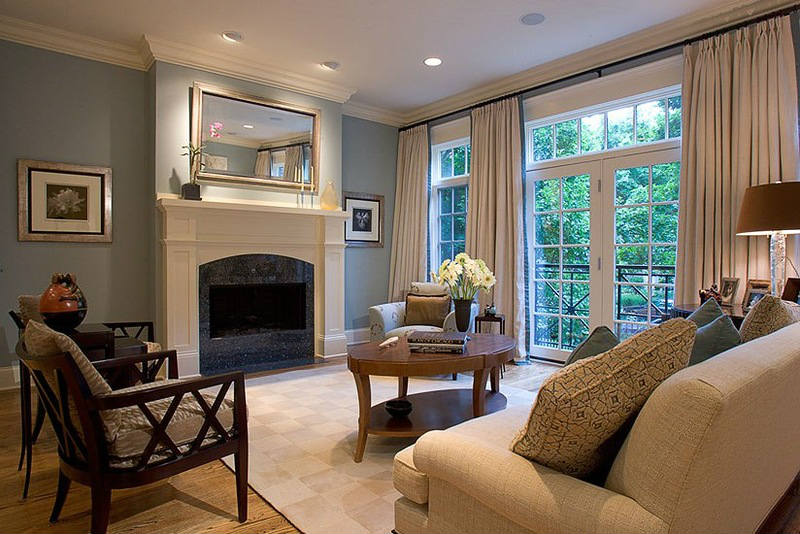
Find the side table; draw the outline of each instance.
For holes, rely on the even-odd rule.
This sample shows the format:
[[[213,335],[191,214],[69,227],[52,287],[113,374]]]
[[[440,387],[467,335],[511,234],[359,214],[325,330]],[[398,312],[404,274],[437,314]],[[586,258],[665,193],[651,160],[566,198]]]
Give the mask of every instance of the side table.
[[[475,317],[475,329],[476,333],[482,333],[483,323],[499,323],[499,331],[500,335],[505,335],[505,318],[504,314],[498,314],[492,315],[481,315]],[[505,362],[503,362],[500,369],[501,378],[504,378]]]

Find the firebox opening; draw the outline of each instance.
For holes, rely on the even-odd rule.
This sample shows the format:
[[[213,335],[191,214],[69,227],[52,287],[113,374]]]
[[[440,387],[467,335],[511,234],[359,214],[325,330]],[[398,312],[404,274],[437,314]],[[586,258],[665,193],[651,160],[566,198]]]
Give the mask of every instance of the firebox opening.
[[[306,328],[306,283],[280,283],[274,284],[223,285],[213,285],[209,287],[209,329],[211,338],[219,338],[257,334],[277,330],[302,330]]]

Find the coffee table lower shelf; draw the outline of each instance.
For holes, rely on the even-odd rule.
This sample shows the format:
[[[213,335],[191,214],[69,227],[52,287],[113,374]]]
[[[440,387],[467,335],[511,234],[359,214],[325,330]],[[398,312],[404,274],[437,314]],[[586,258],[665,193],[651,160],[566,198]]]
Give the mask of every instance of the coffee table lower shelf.
[[[448,389],[411,394],[404,398],[412,403],[413,410],[407,417],[396,418],[389,415],[383,402],[371,407],[367,434],[398,437],[417,437],[431,430],[442,430],[473,418],[473,389]],[[508,400],[502,393],[486,390],[485,395],[485,415],[505,409]]]

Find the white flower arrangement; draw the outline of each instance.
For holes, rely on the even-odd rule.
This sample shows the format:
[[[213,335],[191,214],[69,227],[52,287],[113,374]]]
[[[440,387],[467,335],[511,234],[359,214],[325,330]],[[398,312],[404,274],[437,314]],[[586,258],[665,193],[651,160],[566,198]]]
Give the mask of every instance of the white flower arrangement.
[[[473,259],[465,253],[459,253],[452,261],[448,259],[443,261],[437,272],[431,272],[432,280],[439,284],[448,286],[451,296],[455,300],[472,300],[480,289],[487,291],[495,285],[497,279],[482,259]]]

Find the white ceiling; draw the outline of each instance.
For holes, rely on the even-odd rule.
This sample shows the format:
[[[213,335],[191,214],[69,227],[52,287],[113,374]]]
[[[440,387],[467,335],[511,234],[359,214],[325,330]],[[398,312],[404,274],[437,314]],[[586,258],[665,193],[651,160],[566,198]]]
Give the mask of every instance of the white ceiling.
[[[698,10],[729,4],[732,0],[395,0],[111,0],[0,0],[0,14],[130,46],[138,46],[143,34],[254,62],[357,89],[352,101],[404,113],[429,103]],[[518,23],[519,16],[536,11],[548,17],[542,25],[530,27]],[[225,30],[237,30],[246,36],[241,44],[223,42],[219,33]],[[443,66],[433,69],[422,65],[423,58],[434,55],[444,59]],[[319,61],[337,60],[342,66],[336,73],[320,69]]]

